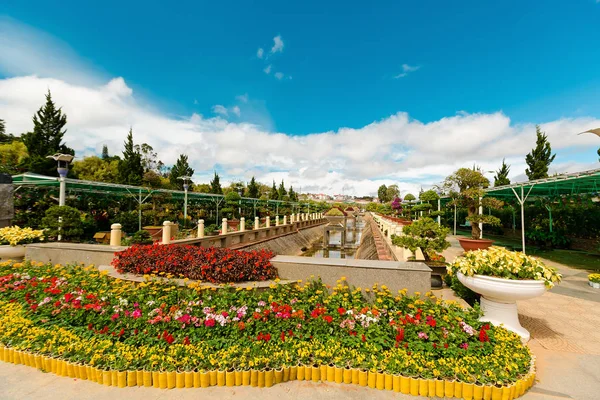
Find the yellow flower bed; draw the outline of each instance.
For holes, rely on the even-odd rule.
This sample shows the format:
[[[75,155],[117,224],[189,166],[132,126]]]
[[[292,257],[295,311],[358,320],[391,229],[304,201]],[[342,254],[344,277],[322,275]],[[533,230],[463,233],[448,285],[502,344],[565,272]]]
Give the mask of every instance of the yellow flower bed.
[[[32,243],[38,241],[42,241],[44,238],[44,230],[34,230],[31,228],[21,228],[18,226],[12,226],[10,227],[0,228],[0,245],[5,245],[16,246],[22,244]]]

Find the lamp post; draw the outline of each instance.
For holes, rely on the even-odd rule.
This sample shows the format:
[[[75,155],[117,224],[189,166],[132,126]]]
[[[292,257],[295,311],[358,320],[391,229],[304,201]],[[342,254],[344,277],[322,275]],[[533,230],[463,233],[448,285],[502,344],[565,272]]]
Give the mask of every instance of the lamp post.
[[[183,181],[184,195],[184,228],[186,227],[187,219],[187,197],[189,185],[188,186],[188,181],[190,181],[191,177],[189,176],[184,176],[186,175],[176,178]]]
[[[66,190],[66,184],[65,179],[68,173],[68,166],[73,161],[74,155],[57,153],[46,158],[54,159],[57,163],[57,169],[59,176],[59,181],[60,185],[59,190],[59,206],[65,206]]]

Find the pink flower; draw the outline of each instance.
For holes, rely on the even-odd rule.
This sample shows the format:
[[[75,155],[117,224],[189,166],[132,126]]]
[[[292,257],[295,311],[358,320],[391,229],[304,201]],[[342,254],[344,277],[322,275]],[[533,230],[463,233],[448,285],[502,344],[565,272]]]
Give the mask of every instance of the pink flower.
[[[112,315],[111,320],[115,321],[115,320],[119,318],[119,314],[118,313],[114,313],[116,314]]]
[[[140,309],[135,309],[131,315],[132,315],[132,317],[136,319],[142,316],[142,313]]]
[[[428,339],[428,335],[424,332],[419,332],[418,335],[419,338],[422,339],[426,340]]]

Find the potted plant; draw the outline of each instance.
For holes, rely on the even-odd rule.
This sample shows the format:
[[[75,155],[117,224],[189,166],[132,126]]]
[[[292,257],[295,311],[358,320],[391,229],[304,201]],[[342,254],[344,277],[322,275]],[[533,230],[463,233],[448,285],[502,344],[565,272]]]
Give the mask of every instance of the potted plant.
[[[25,245],[31,243],[38,242],[44,240],[44,230],[34,230],[30,228],[21,228],[16,226],[2,228],[0,230],[0,259],[6,260],[11,259],[23,259],[25,255]]]
[[[592,274],[588,275],[589,285],[593,287],[593,288],[600,289],[600,274],[596,273],[597,274]]]
[[[346,217],[346,215],[343,211],[338,208],[331,208],[330,210],[325,213],[325,217],[331,225],[338,224],[344,224],[344,221]]]
[[[496,325],[503,324],[505,328],[520,335],[523,342],[527,342],[530,337],[529,332],[519,324],[516,301],[528,299],[543,295],[546,289],[552,288],[555,284],[559,283],[562,277],[555,268],[549,267],[538,259],[519,252],[513,252],[501,247],[494,246],[486,249],[467,252],[464,256],[457,258],[448,268],[448,274],[457,276],[460,282],[468,288],[481,295],[480,303],[483,315],[479,320],[491,322]]]
[[[465,168],[461,168],[446,178],[443,185],[444,189],[456,203],[457,206],[466,208],[468,213],[467,219],[471,225],[471,238],[458,238],[463,250],[468,251],[487,248],[491,246],[493,241],[481,238],[481,230],[478,224],[496,225],[500,225],[501,220],[493,215],[479,214],[480,207],[499,209],[504,203],[494,198],[484,197],[485,193],[484,189],[490,185],[489,180],[482,174],[481,170],[474,167],[473,169]]]
[[[401,236],[392,235],[392,243],[397,246],[407,248],[414,253],[418,249],[420,248],[425,259],[425,263],[432,269],[432,287],[442,287],[442,277],[446,272],[446,263],[440,260],[438,253],[450,247],[450,243],[445,239],[449,233],[449,229],[439,225],[432,218],[424,217],[407,226],[403,227]]]

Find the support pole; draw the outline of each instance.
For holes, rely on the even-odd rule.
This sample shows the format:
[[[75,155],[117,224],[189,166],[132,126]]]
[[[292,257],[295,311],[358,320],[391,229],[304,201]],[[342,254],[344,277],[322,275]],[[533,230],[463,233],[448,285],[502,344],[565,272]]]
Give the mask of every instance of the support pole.
[[[548,210],[549,214],[549,232],[552,233],[553,231],[553,225],[552,214],[552,210],[550,206],[546,205],[545,204],[545,208]]]
[[[437,208],[438,214],[441,211],[441,200],[442,199],[438,198],[438,210]],[[437,218],[438,227],[439,226],[441,226],[441,215],[438,215]]]
[[[187,211],[188,193],[187,184],[186,184],[184,189],[184,228],[186,228],[187,222]]]
[[[141,208],[142,202],[142,195],[141,190],[140,188],[138,195],[138,231],[141,231],[142,229],[142,212]]]
[[[521,226],[522,240],[522,248],[523,254],[526,254],[525,243],[525,224],[524,203],[524,189],[522,185],[521,187],[521,199],[519,200],[521,208],[521,222],[522,228]]]
[[[479,216],[482,216],[483,214],[483,207],[481,201],[482,203],[482,197],[479,197],[479,204],[480,202],[479,211]],[[479,226],[480,232],[479,239],[483,239],[483,223],[481,222],[479,222]]]
[[[59,206],[63,206],[65,205],[66,191],[66,182],[64,177],[60,177],[59,180],[60,184],[59,185]]]
[[[455,203],[454,205],[454,234],[456,237],[457,221],[457,207]]]
[[[62,229],[62,225],[63,219],[60,215],[58,218],[59,227],[58,225],[58,231],[57,240],[60,242],[62,239],[62,235],[61,233]]]

